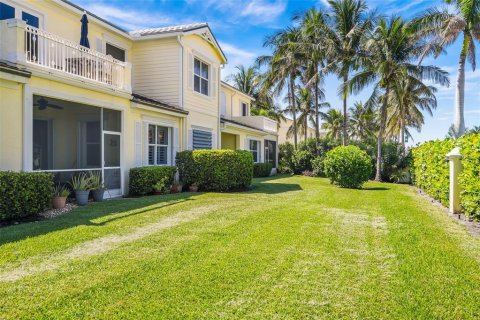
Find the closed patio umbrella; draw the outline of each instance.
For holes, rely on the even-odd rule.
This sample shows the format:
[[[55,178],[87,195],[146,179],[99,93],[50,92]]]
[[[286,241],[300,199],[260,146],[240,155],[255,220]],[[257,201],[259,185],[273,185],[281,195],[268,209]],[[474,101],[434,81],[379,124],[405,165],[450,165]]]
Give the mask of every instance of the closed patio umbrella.
[[[80,45],[81,45],[85,47],[90,48],[88,37],[88,21],[86,13],[84,13],[80,21],[81,21],[82,25],[81,26],[81,34]]]

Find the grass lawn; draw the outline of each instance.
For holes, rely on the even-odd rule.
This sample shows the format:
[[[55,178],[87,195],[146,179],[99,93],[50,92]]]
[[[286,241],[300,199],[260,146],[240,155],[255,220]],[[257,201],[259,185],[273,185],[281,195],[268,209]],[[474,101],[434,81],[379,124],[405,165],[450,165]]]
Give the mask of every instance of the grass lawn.
[[[369,183],[363,191],[334,188],[326,179],[280,176],[272,179],[257,179],[253,190],[246,193],[218,194],[188,193],[111,201],[93,204],[52,220],[0,228],[0,319],[37,318],[138,318],[205,318],[371,318],[375,319],[480,318],[480,238],[473,237],[443,211],[419,196],[411,186]]]

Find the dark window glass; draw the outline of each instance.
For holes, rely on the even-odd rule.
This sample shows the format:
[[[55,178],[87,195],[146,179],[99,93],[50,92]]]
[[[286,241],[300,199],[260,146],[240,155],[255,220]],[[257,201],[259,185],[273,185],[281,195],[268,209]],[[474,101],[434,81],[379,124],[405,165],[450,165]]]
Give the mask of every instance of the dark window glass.
[[[0,3],[0,20],[15,18],[15,8],[1,2]]]
[[[195,91],[208,96],[209,94],[209,66],[206,64],[197,59],[194,59],[194,91]]]
[[[26,21],[27,25],[29,25],[36,28],[39,28],[39,18],[33,15],[26,12],[22,12],[22,20]]]
[[[112,190],[121,188],[121,170],[119,169],[105,169],[104,172],[104,183],[106,188]]]
[[[266,140],[264,141],[265,145],[265,162],[271,163],[273,168],[276,168],[277,164],[276,163],[276,141]]]
[[[200,92],[200,77],[195,75],[194,78],[194,89],[196,92]]]
[[[125,50],[122,49],[108,43],[106,43],[106,53],[107,55],[111,55],[113,58],[123,62],[125,62]]]
[[[108,109],[103,109],[103,130],[107,131],[120,132],[121,132],[121,112],[119,111]]]
[[[208,95],[208,81],[204,79],[202,79],[201,82],[201,93],[205,95]]]
[[[259,162],[258,152],[259,146],[259,142],[255,140],[250,140],[249,146],[252,153],[254,162]]]
[[[247,116],[248,114],[247,115],[248,111],[248,107],[247,104],[243,103],[242,104],[242,116]]]
[[[114,134],[104,134],[104,157],[105,167],[116,167],[120,166],[120,135]]]

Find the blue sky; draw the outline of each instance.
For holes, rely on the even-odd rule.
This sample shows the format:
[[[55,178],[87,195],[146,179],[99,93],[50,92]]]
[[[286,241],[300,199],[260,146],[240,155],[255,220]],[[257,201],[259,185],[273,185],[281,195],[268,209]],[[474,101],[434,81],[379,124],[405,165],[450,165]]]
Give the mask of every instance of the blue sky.
[[[187,0],[183,1],[125,0],[72,0],[77,4],[98,15],[128,30],[198,22],[208,22],[230,62],[223,71],[223,78],[234,71],[234,67],[239,64],[250,65],[257,56],[269,53],[262,45],[265,37],[290,24],[292,16],[312,7],[326,9],[326,0],[310,1],[260,0],[235,1],[229,0]],[[453,120],[454,86],[460,45],[457,43],[447,49],[447,53],[435,60],[429,58],[424,63],[438,65],[450,73],[451,84],[450,88],[439,88],[437,95],[438,105],[433,117],[427,116],[421,133],[414,132],[414,142],[410,141],[410,144],[444,137]],[[440,0],[366,0],[371,8],[377,8],[378,12],[387,15],[397,14],[408,18],[433,5],[442,5]],[[465,110],[466,126],[480,125],[480,69],[475,72],[467,65]],[[325,79],[326,98],[334,108],[341,108],[341,102],[337,95],[339,82],[334,75]],[[366,90],[360,94],[349,98],[349,107],[357,100],[366,100],[370,93]]]

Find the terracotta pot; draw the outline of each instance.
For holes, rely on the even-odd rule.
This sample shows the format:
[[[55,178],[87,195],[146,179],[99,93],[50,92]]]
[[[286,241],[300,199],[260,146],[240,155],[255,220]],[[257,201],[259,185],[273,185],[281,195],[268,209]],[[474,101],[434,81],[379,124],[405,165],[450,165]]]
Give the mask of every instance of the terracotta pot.
[[[154,195],[161,195],[164,194],[160,191],[154,191]]]
[[[178,193],[178,190],[176,186],[171,186],[170,191],[170,193]]]
[[[66,197],[54,196],[52,202],[53,208],[56,209],[61,209],[65,207],[66,203]]]
[[[192,192],[197,192],[198,190],[198,186],[192,186],[194,185],[190,186],[189,187],[189,191]]]

